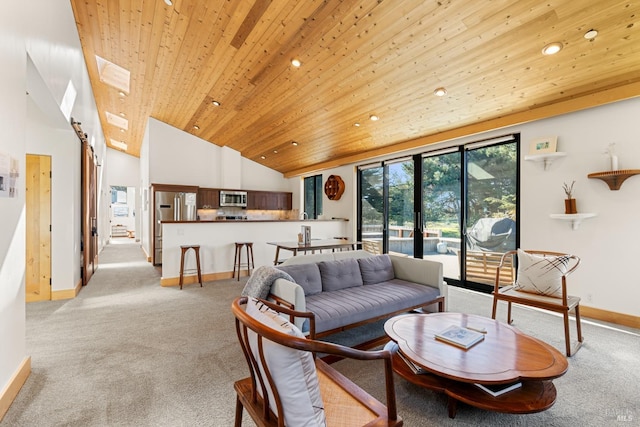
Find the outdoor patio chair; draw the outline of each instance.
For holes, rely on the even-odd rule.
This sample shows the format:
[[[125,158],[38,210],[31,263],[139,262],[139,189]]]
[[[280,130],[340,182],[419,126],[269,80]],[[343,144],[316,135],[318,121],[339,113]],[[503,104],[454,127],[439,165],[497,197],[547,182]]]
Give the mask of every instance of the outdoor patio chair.
[[[507,319],[508,323],[512,323],[511,309],[512,303],[531,306],[563,314],[566,355],[571,357],[579,348],[583,341],[579,309],[580,297],[567,295],[566,277],[578,267],[580,260],[578,256],[557,252],[519,249],[507,252],[502,257],[500,265],[496,270],[496,275],[493,294],[493,303],[492,318],[495,319],[498,301],[506,301],[508,305]],[[518,263],[516,279],[514,283],[505,286],[500,277],[501,268],[504,264],[513,263],[513,256],[517,256]],[[574,310],[578,342],[575,348],[571,348],[569,325],[570,321],[569,313]]]

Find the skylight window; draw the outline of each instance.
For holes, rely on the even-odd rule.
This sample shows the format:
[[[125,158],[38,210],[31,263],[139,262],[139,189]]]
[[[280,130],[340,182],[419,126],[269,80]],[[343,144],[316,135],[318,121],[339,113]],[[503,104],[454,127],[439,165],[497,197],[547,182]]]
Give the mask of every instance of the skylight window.
[[[96,55],[96,59],[98,68],[98,72],[100,77],[100,81],[109,85],[127,94],[130,92],[130,72],[127,70],[107,60]]]
[[[106,112],[106,116],[107,120],[108,123],[122,129],[127,130],[128,130],[128,120],[117,115],[113,114],[109,112]]]

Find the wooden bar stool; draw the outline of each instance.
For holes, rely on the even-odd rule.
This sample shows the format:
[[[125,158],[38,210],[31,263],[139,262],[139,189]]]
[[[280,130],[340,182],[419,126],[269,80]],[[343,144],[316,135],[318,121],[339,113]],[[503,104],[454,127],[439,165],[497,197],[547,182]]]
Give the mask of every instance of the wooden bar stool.
[[[183,277],[185,272],[184,265],[185,255],[189,249],[193,249],[195,253],[196,261],[196,269],[188,269],[187,272],[193,271],[197,271],[198,282],[202,288],[203,285],[201,275],[200,260],[199,253],[200,245],[181,245],[181,255],[180,270],[179,285],[181,290],[183,287]]]
[[[236,268],[238,273],[238,282],[240,278],[240,272],[242,265],[246,265],[248,274],[250,277],[251,269],[255,268],[253,253],[253,247],[252,249],[253,242],[235,242],[235,250],[234,263],[233,278],[236,274]],[[241,262],[242,247],[246,247],[247,259],[246,263]]]

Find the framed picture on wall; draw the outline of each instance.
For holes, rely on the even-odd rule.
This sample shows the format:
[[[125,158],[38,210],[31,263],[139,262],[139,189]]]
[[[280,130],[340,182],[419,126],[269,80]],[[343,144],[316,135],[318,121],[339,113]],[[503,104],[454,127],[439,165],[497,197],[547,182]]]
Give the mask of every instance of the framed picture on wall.
[[[530,147],[529,154],[555,153],[557,148],[557,136],[551,136],[549,137],[545,137],[533,139],[530,143]]]

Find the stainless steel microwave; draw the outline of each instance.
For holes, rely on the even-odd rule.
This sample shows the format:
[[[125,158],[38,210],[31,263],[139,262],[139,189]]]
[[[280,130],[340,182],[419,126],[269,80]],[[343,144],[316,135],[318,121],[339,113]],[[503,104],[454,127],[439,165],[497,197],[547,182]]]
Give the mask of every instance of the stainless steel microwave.
[[[247,191],[220,191],[220,207],[247,207]]]

